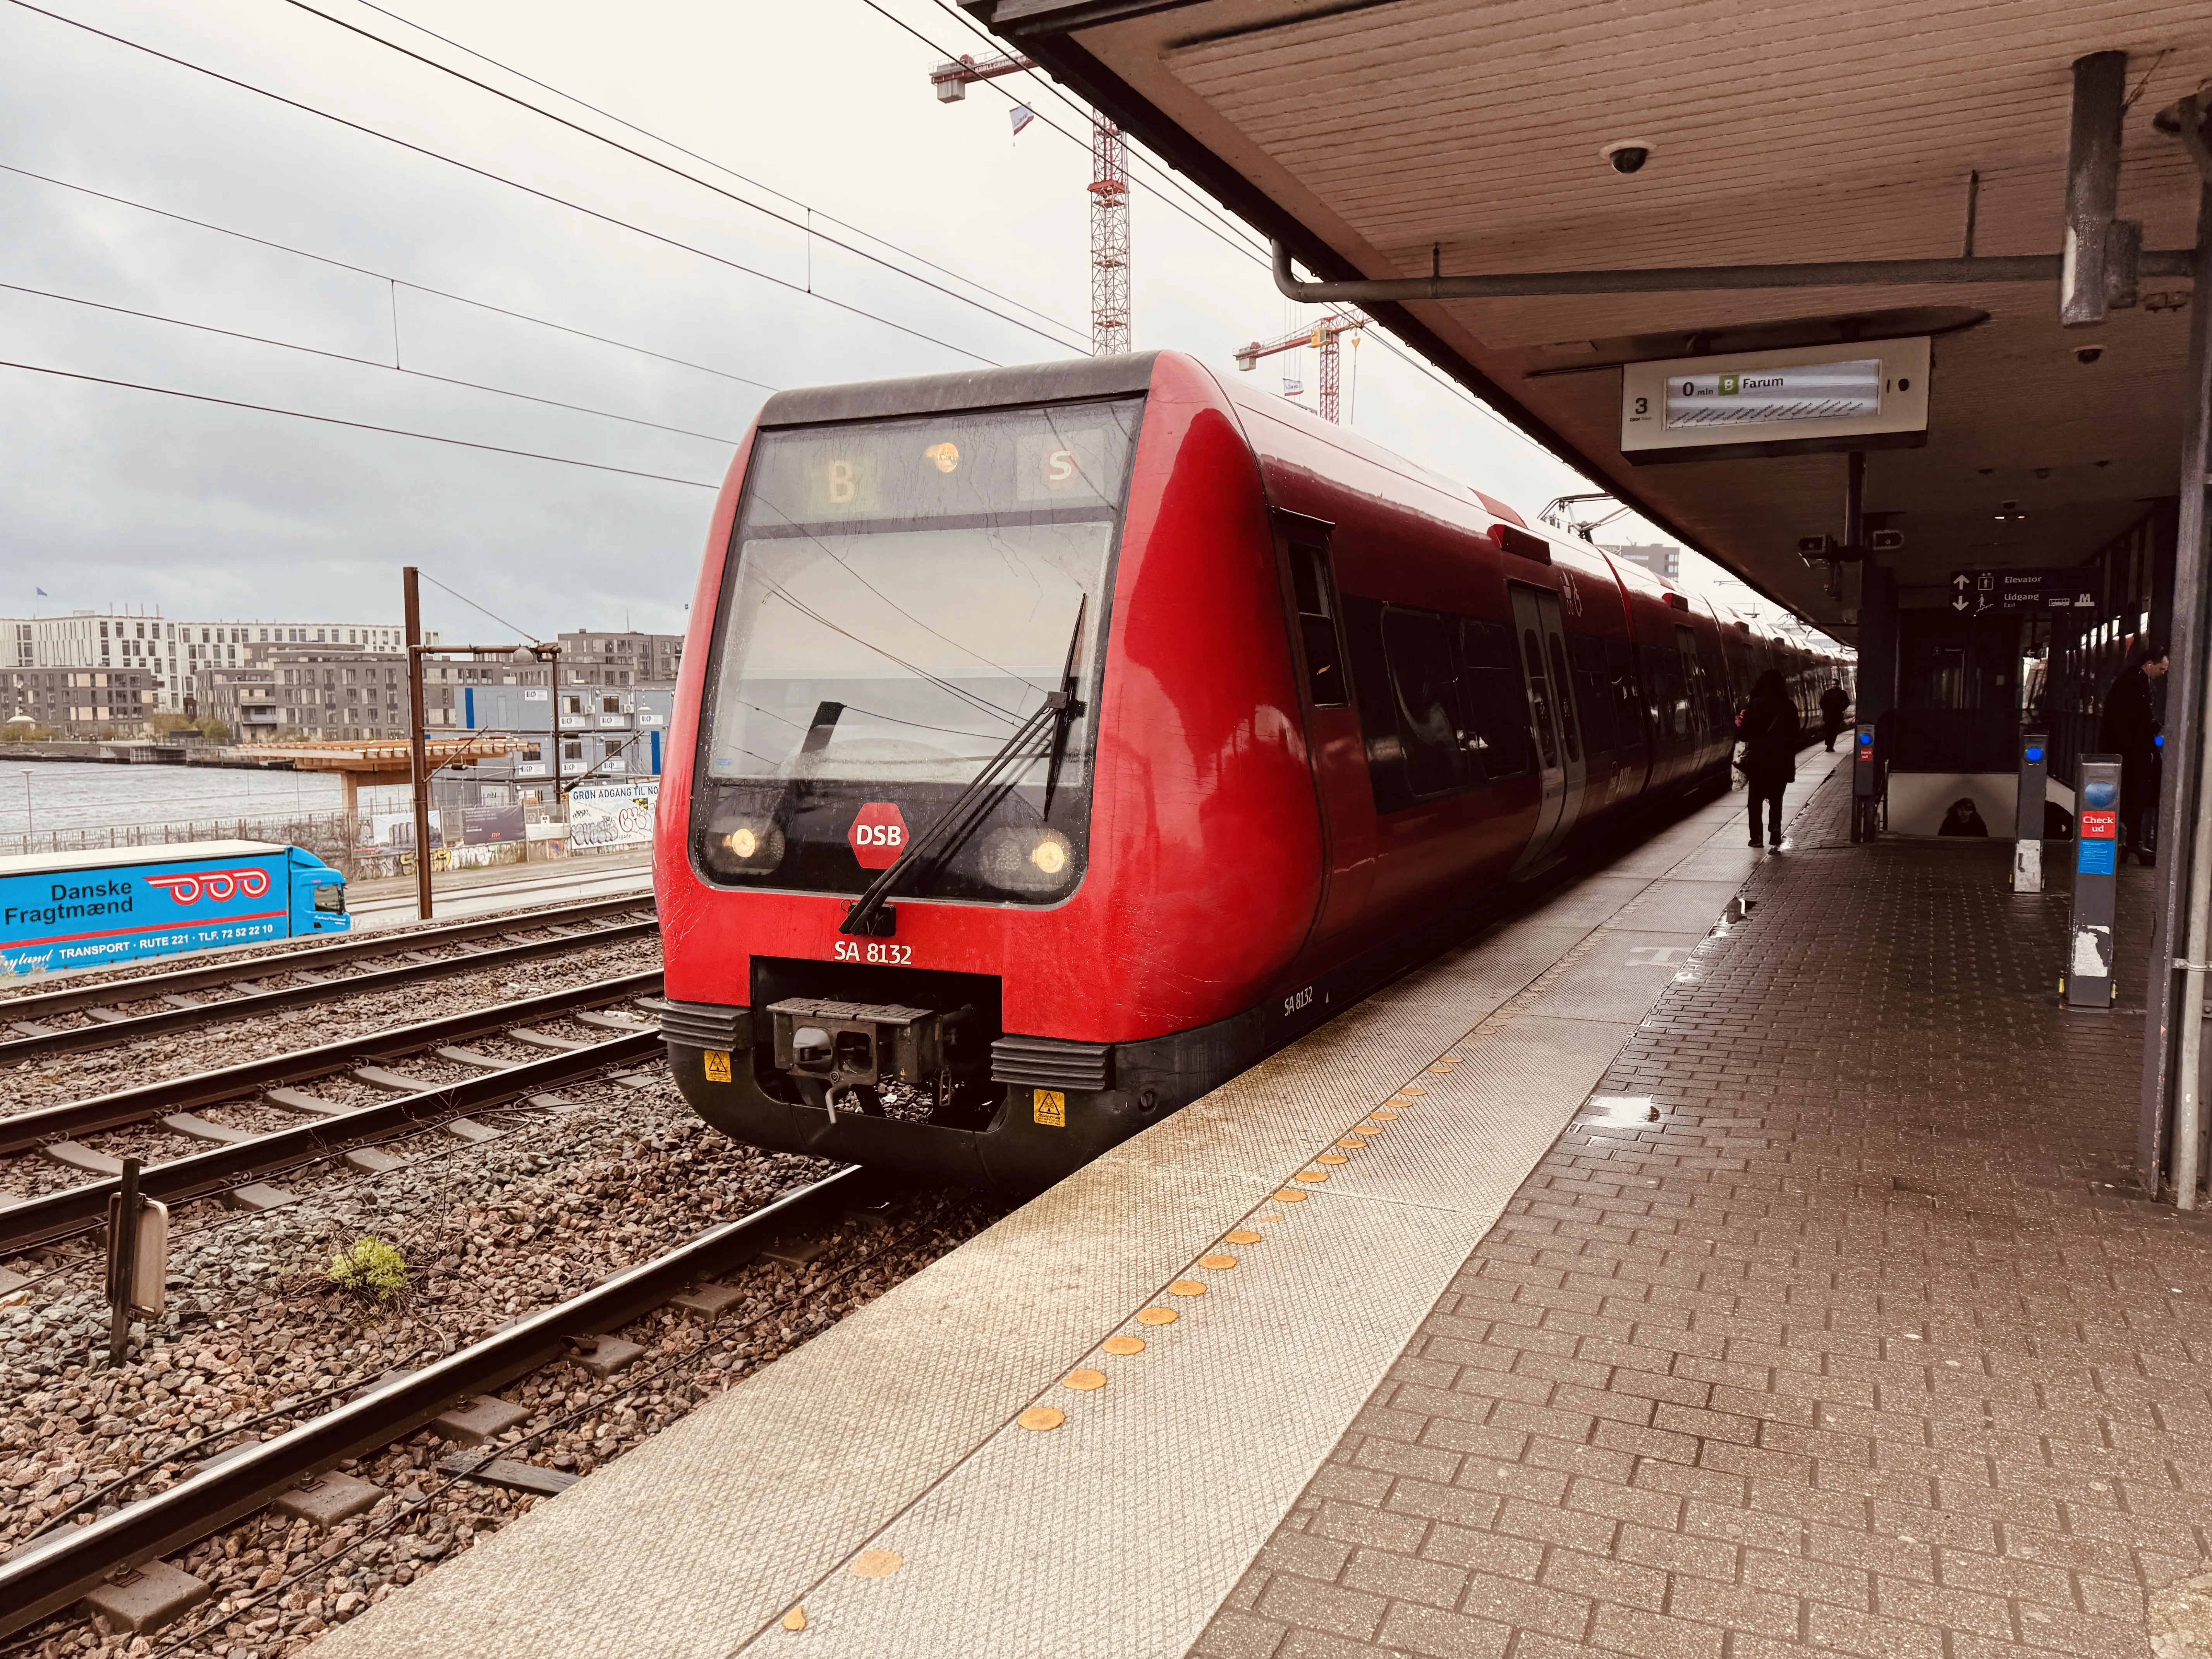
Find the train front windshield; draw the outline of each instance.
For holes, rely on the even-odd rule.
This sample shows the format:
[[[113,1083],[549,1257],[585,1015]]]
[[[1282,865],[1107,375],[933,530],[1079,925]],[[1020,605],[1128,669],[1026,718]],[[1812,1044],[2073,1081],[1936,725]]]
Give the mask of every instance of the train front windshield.
[[[1073,890],[1085,862],[1099,658],[1140,398],[1098,403],[763,432],[756,441],[721,598],[691,806],[693,857],[703,875],[727,885],[854,893],[950,808],[987,808],[969,835],[908,874],[899,896],[1049,903]],[[963,794],[1072,672],[1079,712],[1038,730],[1010,757],[1010,786],[962,804]]]

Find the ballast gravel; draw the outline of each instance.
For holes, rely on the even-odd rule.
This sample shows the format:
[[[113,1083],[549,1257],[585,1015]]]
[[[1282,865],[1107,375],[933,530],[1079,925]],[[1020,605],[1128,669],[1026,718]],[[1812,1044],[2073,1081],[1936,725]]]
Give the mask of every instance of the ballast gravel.
[[[661,963],[659,938],[648,935],[500,966],[480,973],[459,973],[248,1018],[171,1032],[112,1048],[30,1058],[0,1073],[0,1115],[9,1115],[234,1065],[295,1048],[307,1048],[611,978],[656,970]]]
[[[392,1147],[408,1164],[374,1178],[325,1167],[294,1205],[251,1216],[198,1205],[174,1216],[167,1309],[137,1330],[131,1364],[110,1370],[96,1253],[79,1243],[6,1264],[37,1279],[0,1310],[0,1553],[13,1549],[122,1473],[153,1468],[82,1513],[88,1516],[190,1475],[190,1450],[270,1437],[335,1402],[313,1398],[425,1362],[830,1173],[831,1164],[735,1145],[697,1121],[657,1063],[639,1088],[598,1081],[566,1092],[571,1109],[524,1108],[480,1115],[501,1138],[473,1146],[432,1133]],[[375,1509],[323,1534],[268,1509],[170,1560],[214,1585],[209,1603],[150,1638],[106,1633],[78,1612],[55,1618],[8,1646],[9,1654],[167,1656],[263,1659],[291,1653],[542,1500],[456,1478],[438,1467],[455,1449],[426,1433],[342,1468],[386,1489]],[[1007,1206],[972,1194],[910,1198],[885,1221],[848,1224],[803,1267],[763,1260],[729,1276],[743,1299],[711,1324],[664,1308],[620,1333],[647,1350],[628,1370],[600,1380],[574,1362],[557,1362],[501,1390],[532,1416],[481,1449],[583,1475],[990,1224]],[[396,1245],[410,1267],[410,1291],[389,1307],[359,1301],[328,1281],[331,1255],[367,1234]]]

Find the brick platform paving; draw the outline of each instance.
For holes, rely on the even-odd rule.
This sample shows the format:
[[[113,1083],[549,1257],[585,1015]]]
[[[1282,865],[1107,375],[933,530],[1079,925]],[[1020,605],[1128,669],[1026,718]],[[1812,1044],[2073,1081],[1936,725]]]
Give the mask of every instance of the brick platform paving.
[[[1539,1166],[1194,1650],[1206,1659],[1326,1659],[1382,1654],[1553,1659],[1595,1651],[1655,1659],[1753,1659],[1808,1650],[1905,1659],[2066,1654],[2144,1659],[2146,1595],[2202,1567],[2212,1534],[2212,1299],[2203,1224],[2142,1200],[2130,1186],[2149,872],[2123,877],[2124,1010],[2111,1016],[2062,1015],[2055,1002],[2068,902],[2006,892],[2010,843],[1847,845],[1842,786],[1828,785],[1796,822],[1796,849],[1760,867],[1748,921],[1706,944],[1618,1057],[1597,1097],[1649,1097],[1659,1121],[1610,1124],[1587,1109]]]

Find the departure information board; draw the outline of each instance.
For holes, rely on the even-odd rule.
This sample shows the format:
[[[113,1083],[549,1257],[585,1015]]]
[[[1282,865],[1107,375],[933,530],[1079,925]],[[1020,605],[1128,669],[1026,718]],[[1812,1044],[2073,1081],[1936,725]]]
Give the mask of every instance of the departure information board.
[[[1717,448],[1758,454],[1847,447],[1853,438],[1872,440],[1869,447],[1911,440],[1926,430],[1930,356],[1929,339],[1921,337],[1624,365],[1621,448],[1630,460],[1707,458]]]

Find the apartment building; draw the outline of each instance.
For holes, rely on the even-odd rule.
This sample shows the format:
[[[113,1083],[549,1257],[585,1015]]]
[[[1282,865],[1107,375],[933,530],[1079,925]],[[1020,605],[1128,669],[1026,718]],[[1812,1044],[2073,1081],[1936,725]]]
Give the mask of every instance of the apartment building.
[[[155,711],[156,683],[151,673],[139,669],[117,670],[0,667],[0,722],[26,717],[39,727],[72,737],[135,736]]]
[[[624,632],[563,632],[559,636],[563,687],[590,686],[628,687],[641,684],[674,684],[681,665],[684,635]]]
[[[186,699],[198,696],[194,678],[201,671],[252,665],[273,649],[313,647],[397,656],[404,666],[404,638],[400,628],[385,623],[182,621],[145,613],[76,611],[65,617],[0,619],[0,668],[13,671],[59,668],[118,671],[151,678],[155,696],[147,712],[184,714]]]

